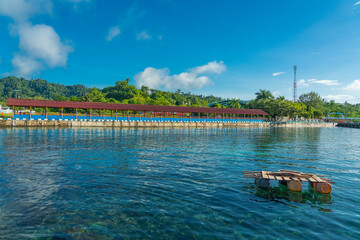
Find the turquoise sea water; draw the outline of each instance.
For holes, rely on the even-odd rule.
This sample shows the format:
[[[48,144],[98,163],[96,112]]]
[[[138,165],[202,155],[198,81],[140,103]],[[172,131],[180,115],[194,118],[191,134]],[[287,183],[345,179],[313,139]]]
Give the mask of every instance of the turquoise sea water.
[[[91,128],[87,129],[0,129],[0,239],[360,239],[360,130],[341,128],[291,128],[287,129],[243,128],[205,129],[109,129]],[[303,193],[294,193],[278,187],[274,181],[270,190],[256,190],[252,180],[242,178],[242,170],[262,170],[288,169],[327,175],[336,182],[331,195],[315,194],[304,186]]]

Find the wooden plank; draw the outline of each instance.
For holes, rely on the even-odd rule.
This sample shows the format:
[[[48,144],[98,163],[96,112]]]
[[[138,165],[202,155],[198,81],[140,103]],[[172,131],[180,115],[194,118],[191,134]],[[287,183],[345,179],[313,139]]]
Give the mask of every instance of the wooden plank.
[[[244,175],[245,178],[257,178],[257,176],[255,175]]]
[[[279,170],[279,172],[283,172],[292,173],[301,174],[301,172],[289,170]]]
[[[290,178],[288,177],[284,177],[282,178],[286,181],[290,181]]]
[[[267,179],[269,179],[267,173],[267,171],[261,171],[262,178]]]
[[[271,175],[268,175],[270,180],[275,180],[275,177]]]
[[[275,176],[276,180],[283,181],[283,178],[280,176]]]
[[[309,181],[305,178],[302,177],[298,179],[302,180],[300,181],[303,182],[307,182]]]
[[[293,181],[300,181],[300,179],[296,177],[290,177],[290,180]]]
[[[320,183],[325,182],[325,181],[318,177],[319,176],[313,175],[312,178],[313,178],[318,182]]]
[[[314,179],[315,178],[309,177],[308,180],[313,183],[316,183],[318,181]]]

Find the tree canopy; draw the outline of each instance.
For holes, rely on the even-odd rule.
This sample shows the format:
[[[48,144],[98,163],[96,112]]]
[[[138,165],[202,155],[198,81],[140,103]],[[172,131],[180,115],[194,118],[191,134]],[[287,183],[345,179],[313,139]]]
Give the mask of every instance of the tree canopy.
[[[293,118],[297,117],[312,118],[320,118],[327,115],[331,112],[340,112],[349,117],[360,117],[360,104],[341,104],[334,101],[326,102],[317,92],[311,92],[300,95],[299,101],[295,103],[286,99],[282,96],[275,98],[269,90],[261,89],[255,93],[256,98],[242,105],[239,100],[233,99],[225,99],[213,96],[196,95],[189,92],[183,92],[179,89],[173,92],[153,89],[143,85],[140,89],[128,83],[129,79],[121,81],[117,81],[114,86],[110,86],[103,89],[93,88],[88,88],[82,85],[67,86],[60,84],[50,83],[42,79],[27,80],[23,78],[11,77],[6,77],[0,80],[0,102],[6,103],[6,98],[19,96],[20,98],[39,99],[46,99],[64,101],[102,102],[107,103],[142,104],[158,105],[206,107],[213,102],[212,107],[223,108],[249,108],[261,109],[269,113],[271,117],[278,117],[287,116]],[[16,94],[15,90],[19,90]]]

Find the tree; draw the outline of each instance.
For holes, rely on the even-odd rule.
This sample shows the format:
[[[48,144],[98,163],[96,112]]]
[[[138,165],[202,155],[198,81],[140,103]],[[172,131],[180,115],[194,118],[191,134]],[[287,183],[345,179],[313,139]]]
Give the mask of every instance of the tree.
[[[241,106],[240,102],[236,99],[234,99],[230,100],[227,104],[227,107],[230,108],[241,108]]]
[[[309,92],[311,93],[303,94],[299,97],[299,101],[303,103],[308,106],[312,107],[316,109],[320,109],[322,107],[323,101],[323,100],[320,95],[315,92]]]
[[[269,100],[274,98],[274,97],[270,91],[268,90],[264,90],[260,89],[259,91],[255,93],[256,97],[256,100],[265,100],[263,101]]]
[[[94,88],[90,88],[92,89],[82,97],[81,100],[85,102],[97,102],[104,103],[108,101],[105,98],[104,94],[95,87]]]

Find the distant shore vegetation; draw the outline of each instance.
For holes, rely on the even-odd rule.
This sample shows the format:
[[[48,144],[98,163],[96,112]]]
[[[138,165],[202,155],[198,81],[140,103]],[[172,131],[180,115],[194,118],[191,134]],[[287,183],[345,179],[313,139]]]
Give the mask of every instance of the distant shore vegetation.
[[[28,80],[11,76],[0,79],[0,101],[5,105],[6,99],[18,96],[20,98],[49,100],[90,102],[157,105],[178,106],[206,107],[229,108],[261,109],[269,113],[271,117],[286,117],[295,118],[296,116],[304,118],[321,118],[333,112],[342,113],[347,117],[360,117],[360,104],[338,103],[334,101],[325,101],[320,95],[315,92],[311,92],[300,95],[298,101],[294,103],[282,96],[274,97],[270,91],[261,89],[255,93],[256,97],[249,101],[242,101],[235,99],[226,99],[214,96],[197,95],[190,92],[185,93],[179,89],[173,92],[153,89],[143,86],[139,89],[129,83],[129,79],[121,81],[117,81],[115,85],[101,89],[95,88],[88,88],[83,85],[76,85],[68,86],[60,84],[51,83],[42,79]],[[334,116],[340,116],[335,114]]]

